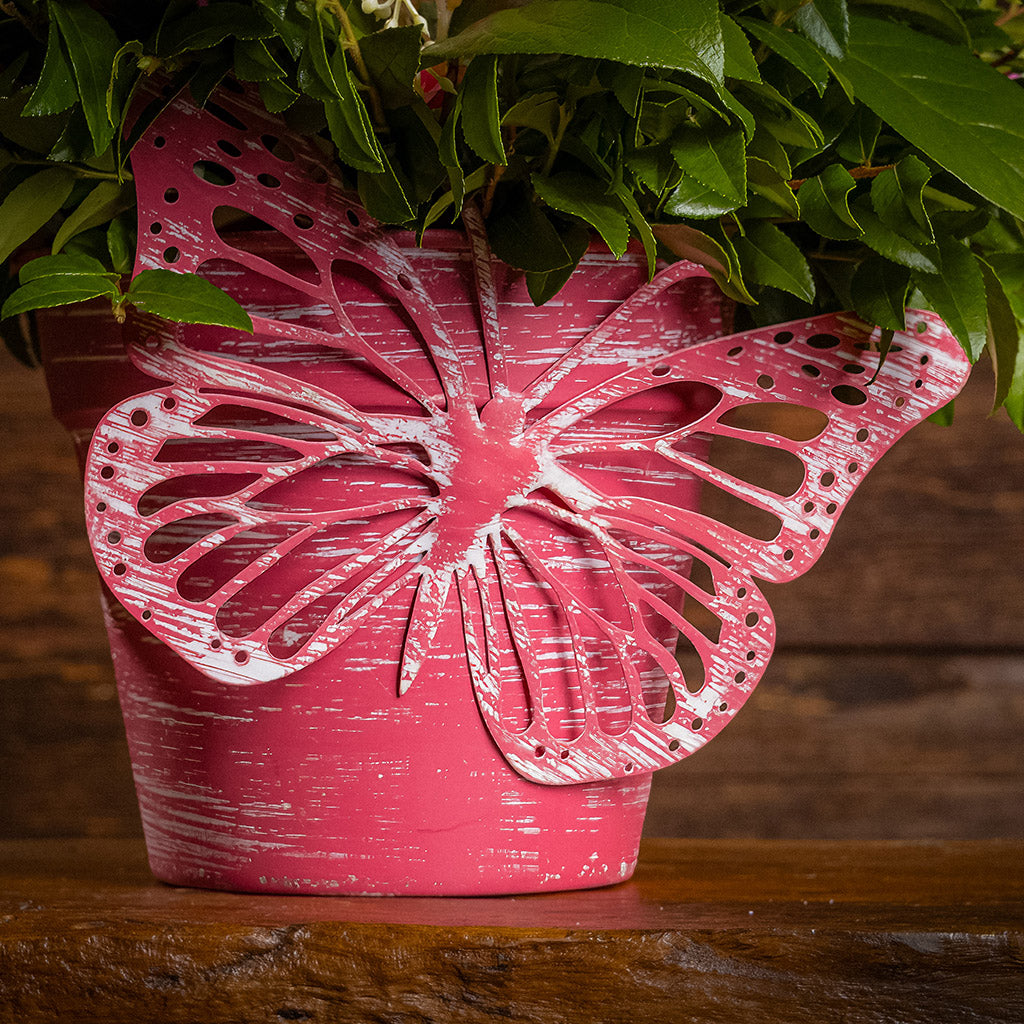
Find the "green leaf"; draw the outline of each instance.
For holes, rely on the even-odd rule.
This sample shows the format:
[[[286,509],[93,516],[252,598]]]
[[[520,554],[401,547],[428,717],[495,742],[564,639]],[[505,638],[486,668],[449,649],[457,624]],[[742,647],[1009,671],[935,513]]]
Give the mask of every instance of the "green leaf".
[[[850,34],[850,20],[846,0],[814,0],[799,7],[793,19],[793,23],[798,30],[825,52],[835,57],[842,57],[846,51]]]
[[[739,18],[740,24],[756,38],[794,67],[811,82],[820,97],[822,96],[831,77],[830,67],[816,47],[805,38],[786,29],[767,22],[751,18]]]
[[[934,241],[934,232],[923,202],[923,191],[931,177],[931,170],[915,156],[909,155],[892,168],[883,171],[872,181],[871,194],[872,206],[882,222],[893,231],[912,241],[923,244]]]
[[[954,8],[956,4],[948,3],[943,0],[856,0],[859,8],[879,7],[884,9],[880,16],[891,17],[895,14],[893,19],[920,27],[934,35],[940,35],[953,44],[971,46],[971,37],[963,20]],[[1007,41],[1002,40],[1000,45],[1007,45]],[[998,45],[992,48],[1002,48]]]
[[[119,213],[131,207],[135,202],[134,190],[130,184],[113,181],[101,181],[68,216],[59,229],[52,244],[52,252],[59,252],[68,240],[81,232],[106,223]]]
[[[550,144],[554,146],[554,139],[559,121],[559,105],[557,92],[545,91],[527,96],[507,110],[501,120],[502,125],[524,128],[531,128],[543,134]]]
[[[885,225],[875,213],[869,197],[865,195],[857,198],[851,206],[852,212],[862,230],[861,240],[871,248],[884,257],[905,267],[925,273],[934,274],[939,272],[938,256],[934,246],[921,247],[897,234]]]
[[[419,71],[419,58],[422,35],[421,30],[417,24],[380,31],[366,37],[360,42],[360,49],[365,64],[385,107],[397,107],[410,101],[414,95],[414,82]]]
[[[914,281],[931,306],[945,322],[973,362],[978,358],[985,347],[987,339],[987,303],[983,277],[976,258],[966,246],[954,239],[947,238],[937,241],[938,272],[933,274],[915,272]]]
[[[550,220],[537,205],[523,194],[490,217],[487,223],[488,236],[493,252],[502,260],[515,268],[534,273],[547,273],[572,264],[572,257]]]
[[[722,12],[720,19],[724,45],[725,57],[724,73],[726,77],[745,81],[760,82],[761,78],[757,63],[745,34],[735,20]]]
[[[542,305],[555,295],[568,280],[574,272],[579,261],[587,250],[590,240],[590,233],[581,225],[573,225],[569,230],[561,234],[561,239],[570,255],[570,262],[565,266],[545,273],[527,272],[526,279],[528,292],[535,306]]]
[[[844,167],[834,163],[817,176],[804,181],[799,190],[800,210],[802,219],[814,230],[825,237],[842,240],[851,240],[861,236],[861,226],[850,210],[848,199],[850,192],[856,187],[856,181]]]
[[[47,223],[50,218],[59,211],[71,192],[75,179],[71,171],[57,167],[41,171],[24,180],[9,193],[0,205],[0,264],[4,261],[22,244]]]
[[[863,101],[909,141],[981,195],[1020,218],[1024,218],[1024,90],[965,50],[892,22],[854,16],[849,53],[840,66]]]
[[[262,39],[236,39],[233,50],[234,57],[233,62],[235,74],[244,81],[260,83],[282,79],[285,75],[285,71],[272,55]]]
[[[464,60],[482,54],[560,54],[605,59],[627,64],[673,69],[688,72],[706,81],[721,85],[724,69],[724,48],[717,4],[711,0],[536,0],[528,5],[498,11],[467,26],[465,30],[443,42],[428,46],[422,53],[422,67],[450,59]]]
[[[767,200],[777,208],[771,214],[777,216],[780,210],[793,219],[799,219],[801,214],[800,202],[786,178],[772,165],[758,158],[752,157],[747,160],[747,172],[749,188],[752,193]]]
[[[751,303],[755,302],[743,284],[738,265],[722,245],[704,232],[685,224],[657,224],[652,226],[654,234],[660,243],[677,257],[705,267],[725,294],[737,301]]]
[[[106,275],[107,279],[112,283],[116,281],[116,276],[97,259],[84,255],[53,254],[39,257],[26,263],[20,270],[18,278],[20,285],[47,278]]]
[[[615,193],[625,208],[628,216],[637,232],[643,246],[647,260],[649,279],[653,277],[656,269],[657,249],[657,243],[651,227],[641,210],[632,192],[620,181],[615,187]]]
[[[115,275],[110,274],[100,262],[89,257],[61,255],[40,257],[25,264],[19,275],[20,287],[11,293],[0,312],[0,320],[34,309],[60,306],[107,295],[113,300],[119,297]]]
[[[107,245],[113,268],[119,274],[127,274],[131,272],[135,257],[136,237],[135,229],[132,217],[121,215],[112,220],[107,230]]]
[[[534,174],[532,180],[537,194],[550,206],[560,212],[579,217],[597,230],[615,256],[619,258],[625,252],[629,238],[629,226],[622,206],[615,198],[604,194],[604,187],[601,182],[589,176],[569,171],[565,171],[549,177]]]
[[[95,153],[99,155],[106,149],[113,137],[115,127],[108,115],[106,102],[107,88],[120,44],[116,34],[104,17],[80,0],[50,0],[48,7],[52,19],[56,21],[68,53]]]
[[[672,137],[670,148],[674,159],[684,173],[720,195],[741,205],[746,198],[746,145],[743,130],[713,124],[706,129],[696,128],[683,128]]]
[[[910,270],[875,255],[870,255],[862,261],[855,272],[850,285],[851,296],[855,311],[867,322],[886,329],[901,330],[905,329],[905,310],[911,275]]]
[[[497,89],[497,57],[484,55],[473,59],[470,63],[463,82],[462,127],[466,142],[480,158],[488,162],[503,165],[508,163],[502,141]]]
[[[251,39],[266,38],[273,35],[273,31],[262,15],[248,4],[228,2],[212,4],[199,8],[164,28],[159,35],[158,56],[169,57],[191,50],[198,50],[213,47],[228,39]]]
[[[361,200],[367,211],[373,217],[387,224],[406,224],[416,216],[409,202],[407,188],[400,180],[395,170],[383,151],[381,157],[384,167],[383,172],[375,173],[362,170],[357,171],[357,185]]]
[[[701,220],[716,218],[735,209],[740,205],[737,201],[729,199],[710,189],[691,177],[684,175],[680,181],[667,196],[663,206],[664,212],[671,217],[690,218]]]
[[[747,279],[788,292],[809,303],[813,301],[815,293],[813,277],[805,259],[797,247],[779,228],[767,221],[756,221],[747,225],[745,235],[734,240],[734,246],[745,272]]]
[[[384,169],[383,156],[363,101],[358,92],[343,50],[339,48],[328,59],[320,17],[313,17],[310,23],[310,53],[320,78],[331,94],[323,102],[330,133],[341,160],[357,170],[381,173]]]
[[[163,269],[149,269],[141,272],[133,280],[127,292],[127,301],[139,310],[177,322],[224,326],[252,333],[253,329],[251,318],[237,302],[211,283],[195,275]]]
[[[66,58],[56,22],[51,20],[48,29],[48,41],[43,65],[39,79],[22,112],[23,116],[50,115],[60,113],[68,109],[78,101],[78,96],[71,70]]]
[[[993,403],[993,411],[1003,405],[1009,396],[1013,385],[1018,363],[1021,359],[1024,337],[1008,295],[994,267],[984,259],[979,259],[986,292],[988,323],[988,346],[995,373],[995,385]]]

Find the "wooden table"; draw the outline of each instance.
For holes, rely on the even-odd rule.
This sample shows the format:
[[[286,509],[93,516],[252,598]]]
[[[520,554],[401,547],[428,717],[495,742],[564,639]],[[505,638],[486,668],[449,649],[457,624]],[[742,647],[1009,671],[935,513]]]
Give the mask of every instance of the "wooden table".
[[[1024,842],[646,841],[635,879],[619,886],[585,892],[513,898],[441,899],[253,896],[168,887],[149,878],[142,844],[133,840],[17,840],[0,843],[0,1022],[200,1022],[387,1022],[391,1024],[500,1021],[665,1022],[952,1024],[1024,1021]]]

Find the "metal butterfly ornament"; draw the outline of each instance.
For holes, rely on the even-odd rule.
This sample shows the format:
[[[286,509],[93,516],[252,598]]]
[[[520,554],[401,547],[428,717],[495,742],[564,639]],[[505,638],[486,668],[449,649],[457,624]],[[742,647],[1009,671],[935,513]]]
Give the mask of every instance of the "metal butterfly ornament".
[[[351,201],[314,145],[262,110],[247,94],[223,90],[205,110],[177,98],[145,134],[132,156],[140,209],[138,270],[167,266],[208,274],[248,307],[256,329],[252,338],[230,330],[140,321],[130,358],[159,384],[111,408],[94,433],[86,471],[86,511],[94,554],[104,581],[129,612],[196,669],[222,684],[259,684],[359,651],[387,610],[400,617],[405,640],[394,670],[398,693],[427,684],[439,632],[455,633],[484,724],[510,766],[539,784],[569,784],[653,771],[696,751],[731,719],[763,673],[774,644],[774,618],[754,578],[779,582],[797,577],[818,559],[846,502],[871,466],[905,431],[955,396],[967,378],[967,359],[940,319],[913,311],[876,378],[870,332],[852,317],[832,315],[709,340],[654,328],[679,290],[707,276],[686,262],[665,268],[583,329],[563,323],[543,365],[520,358],[509,340],[534,313],[508,312],[515,275],[491,258],[480,219],[467,211],[468,252],[451,257],[473,287],[469,312],[451,311],[452,271],[431,269]],[[791,486],[774,490],[714,464],[715,445],[741,444],[799,469]],[[771,525],[755,532],[686,506],[699,484],[713,488]],[[795,432],[778,426],[772,414],[794,408],[811,427]],[[685,674],[673,654],[677,637],[696,656]],[[231,233],[230,219],[261,231]]]

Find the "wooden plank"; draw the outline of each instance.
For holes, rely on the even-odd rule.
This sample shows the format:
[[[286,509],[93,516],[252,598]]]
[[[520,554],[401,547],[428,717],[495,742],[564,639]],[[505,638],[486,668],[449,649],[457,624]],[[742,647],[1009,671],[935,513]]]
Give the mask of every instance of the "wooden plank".
[[[849,1024],[1016,1022],[1024,1015],[1024,876],[1024,843],[906,843],[648,842],[632,882],[591,892],[471,900],[254,897],[170,888],[148,880],[137,842],[0,843],[0,1021],[206,1022],[237,1021],[578,1021],[599,1024],[628,1020],[810,1022],[841,1019]]]

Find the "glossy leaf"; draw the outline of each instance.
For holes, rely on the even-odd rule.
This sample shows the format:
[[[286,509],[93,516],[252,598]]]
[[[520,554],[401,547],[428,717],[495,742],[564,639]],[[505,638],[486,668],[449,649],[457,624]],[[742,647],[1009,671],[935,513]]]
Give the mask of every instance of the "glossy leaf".
[[[793,241],[776,226],[766,221],[756,221],[747,226],[745,235],[734,240],[734,245],[748,280],[780,289],[796,296],[806,302],[812,302],[815,294],[813,277],[804,257]]]
[[[567,171],[548,177],[534,175],[533,182],[537,194],[550,206],[558,211],[578,217],[585,221],[599,233],[616,257],[624,254],[629,238],[629,227],[624,210],[616,198],[602,193],[602,184],[595,179],[575,172]]]
[[[453,58],[464,59],[483,54],[529,53],[557,53],[614,60],[623,63],[687,71],[709,82],[721,83],[724,69],[724,48],[716,3],[703,0],[537,0],[527,6],[501,10],[476,22],[454,37],[427,47],[423,54],[423,67]]]
[[[850,35],[850,17],[847,6],[846,0],[814,0],[799,6],[792,21],[798,30],[825,52],[835,57],[842,57],[846,50]]]
[[[504,165],[507,161],[501,135],[501,120],[499,111],[497,89],[497,57],[484,55],[472,60],[466,72],[462,108],[462,129],[467,143],[480,158],[488,162]]]
[[[851,206],[851,212],[862,228],[861,240],[885,258],[908,268],[930,274],[936,274],[940,271],[937,256],[934,246],[922,247],[895,233],[882,222],[875,212],[868,196],[859,196]]]
[[[52,252],[59,252],[69,240],[76,235],[93,227],[106,224],[119,213],[134,205],[134,192],[129,183],[120,183],[116,181],[101,181],[66,218],[57,232],[52,243]]]
[[[1007,401],[1014,385],[1018,364],[1022,363],[1022,351],[1024,347],[1024,332],[1016,316],[1009,296],[1015,290],[1019,292],[1024,281],[1024,259],[1017,259],[1015,268],[1019,274],[1006,274],[1006,282],[1009,286],[1009,293],[997,271],[998,263],[979,259],[986,295],[988,321],[989,349],[995,373],[993,409],[997,409]],[[1017,295],[1018,306],[1024,305],[1024,295]]]
[[[0,314],[2,319],[35,309],[48,308],[84,301],[106,295],[113,301],[119,297],[115,275],[110,274],[101,263],[88,257],[62,254],[37,258],[24,266],[19,275],[20,286],[9,295]]]
[[[905,326],[905,310],[911,277],[911,270],[872,254],[864,259],[857,268],[851,281],[850,288],[854,309],[866,322],[891,330],[903,330]]]
[[[740,18],[740,23],[748,32],[789,63],[808,79],[814,87],[819,96],[823,95],[832,74],[830,67],[814,44],[807,39],[783,27],[753,18]]]
[[[23,116],[33,116],[57,114],[68,109],[77,102],[79,98],[70,67],[66,58],[56,21],[50,21],[48,28],[48,37],[44,62],[36,85],[28,99],[23,110]]]
[[[985,348],[987,337],[987,302],[983,277],[977,261],[968,247],[954,239],[940,239],[937,244],[938,272],[931,274],[918,271],[914,273],[914,282],[960,343],[972,361],[976,360]]]
[[[849,196],[856,185],[856,181],[845,168],[839,165],[831,165],[820,174],[803,182],[798,192],[802,219],[814,230],[825,237],[841,240],[855,239],[861,234],[861,227],[849,207]]]
[[[923,201],[924,189],[931,177],[931,170],[915,156],[909,154],[894,167],[884,170],[872,181],[871,192],[872,206],[882,222],[893,231],[912,241],[923,244],[934,241],[934,232]]]
[[[50,0],[48,7],[51,16],[59,27],[73,71],[95,154],[101,153],[113,138],[115,127],[108,115],[106,104],[107,87],[120,45],[119,40],[105,18],[81,0]]]
[[[895,23],[858,16],[854,18],[849,54],[840,65],[862,100],[908,140],[988,200],[1024,219],[1024,90],[964,50]]]
[[[744,201],[746,193],[746,145],[743,130],[712,124],[707,128],[683,128],[673,136],[670,146],[673,158],[684,173],[709,189],[738,204]]]
[[[147,269],[139,273],[133,280],[127,292],[127,300],[139,310],[178,322],[224,326],[249,332],[253,330],[251,319],[241,306],[213,284],[193,274],[160,269]]]
[[[26,179],[11,190],[0,205],[0,264],[5,260],[59,211],[71,192],[75,179],[71,171],[55,166],[39,172]]]

